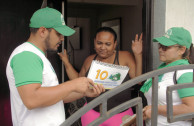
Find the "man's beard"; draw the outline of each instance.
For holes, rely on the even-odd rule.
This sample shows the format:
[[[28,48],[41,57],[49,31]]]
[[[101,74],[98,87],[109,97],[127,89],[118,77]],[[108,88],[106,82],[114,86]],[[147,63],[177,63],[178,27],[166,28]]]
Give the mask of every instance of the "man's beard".
[[[51,48],[50,35],[50,33],[45,40],[45,44],[47,52],[48,51],[52,51],[56,52],[58,50],[56,49]]]

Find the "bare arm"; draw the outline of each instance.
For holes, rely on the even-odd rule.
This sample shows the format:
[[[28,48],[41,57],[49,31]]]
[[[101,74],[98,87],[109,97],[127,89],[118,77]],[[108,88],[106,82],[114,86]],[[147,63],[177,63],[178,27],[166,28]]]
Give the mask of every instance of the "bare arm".
[[[129,74],[130,78],[134,78],[136,75],[136,67],[135,60],[131,53],[130,53],[126,51],[121,52],[125,55],[121,55],[121,58],[125,60],[126,61],[126,65],[130,68],[129,70]]]
[[[64,50],[64,54],[60,53],[58,53],[58,54],[63,62],[64,65],[68,76],[70,80],[80,77],[85,77],[85,75],[90,66],[93,59],[95,55],[90,55],[89,58],[88,56],[84,62],[80,71],[80,73],[77,72],[71,64],[68,59],[67,55],[66,50]]]
[[[58,53],[58,54],[60,57],[64,65],[68,76],[70,80],[74,79],[79,77],[79,74],[74,68],[69,61],[68,58],[66,50],[64,48],[64,53]]]
[[[83,64],[79,74],[79,77],[83,77],[86,76],[86,73],[89,69],[91,64],[94,57],[94,55],[90,55],[90,56],[86,58]]]
[[[78,78],[71,81],[68,81],[59,85],[51,87],[41,87],[41,84],[36,83],[32,84],[29,84],[18,87],[17,88],[23,102],[28,109],[33,109],[35,108],[49,106],[54,104],[60,101],[60,100],[64,100],[64,102],[67,102],[78,99],[84,96],[87,96],[94,97],[100,94],[105,89],[101,86],[100,85],[96,86],[95,87],[93,81],[84,77],[81,78]],[[90,85],[94,86],[93,87],[93,89],[89,89]]]
[[[142,33],[139,38],[138,40],[138,34],[136,34],[135,39],[135,41],[132,41],[132,49],[135,57],[136,67],[136,72],[135,70],[136,74],[135,77],[136,75],[136,77],[142,74]]]
[[[188,97],[182,98],[182,104],[178,105],[174,105],[173,108],[173,115],[177,115],[182,114],[194,112],[194,108],[193,110],[194,106],[194,96],[190,96],[192,97]],[[167,116],[167,109],[166,105],[164,106],[159,106],[158,111],[158,112],[160,115]]]
[[[41,87],[41,84],[36,83],[32,84],[24,85],[17,88],[23,102],[28,109],[33,109],[39,107],[43,107],[52,105],[56,103],[66,97],[69,93],[74,91],[75,90],[73,86],[72,86],[67,82],[68,83],[61,84],[57,86],[51,87]]]
[[[75,92],[70,93],[66,98],[65,96],[64,103],[66,103],[71,102],[81,98],[85,96],[90,97],[95,97],[99,95],[100,93],[105,91],[104,87],[102,86],[104,85],[97,85],[99,84],[95,85],[94,86],[93,88],[89,88],[87,92],[84,94],[79,93]]]
[[[178,105],[174,105],[173,108],[173,115],[178,115],[183,114],[190,113],[194,112],[194,101],[193,103],[194,99],[194,96],[190,96],[192,97],[188,97],[182,98],[182,104]],[[167,106],[165,105],[159,105],[158,108],[158,114],[160,115],[167,116]],[[151,118],[151,106],[146,106],[145,108],[144,115],[144,119]]]

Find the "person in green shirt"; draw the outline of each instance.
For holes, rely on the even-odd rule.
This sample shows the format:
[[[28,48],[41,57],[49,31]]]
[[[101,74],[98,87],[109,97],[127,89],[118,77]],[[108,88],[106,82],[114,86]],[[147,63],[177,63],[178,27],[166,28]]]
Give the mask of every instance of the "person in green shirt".
[[[159,69],[172,66],[181,65],[185,65],[189,64],[189,58],[188,60],[189,50],[192,44],[192,40],[190,32],[184,28],[180,27],[173,27],[168,30],[164,36],[158,38],[154,38],[153,41],[158,43],[159,57],[162,62],[164,62],[157,68]],[[158,86],[158,122],[157,126],[191,126],[191,122],[189,121],[180,121],[172,123],[168,123],[166,118],[167,114],[166,91],[167,87],[175,84],[173,80],[173,77],[174,73],[176,77],[177,83],[177,84],[188,83],[194,82],[193,81],[193,74],[192,70],[179,70],[175,73],[174,71],[172,72],[166,73],[162,75],[159,75]],[[177,91],[173,91],[173,115],[177,115],[182,114],[194,112],[194,88],[183,88],[185,89],[180,89]],[[152,102],[152,79],[148,79],[140,89],[144,94],[147,100],[148,104],[148,106],[144,107],[143,117],[146,122],[146,126],[150,126],[151,124],[151,114],[152,108],[151,110]]]
[[[12,117],[13,126],[58,126],[65,121],[65,115],[64,104],[78,99],[85,96],[92,97],[96,97],[101,93],[105,91],[104,87],[100,85],[95,85],[93,81],[85,77],[76,78],[70,81],[67,81],[60,84],[57,78],[57,76],[51,64],[47,58],[45,54],[47,50],[57,51],[58,47],[64,39],[64,36],[68,36],[72,35],[75,31],[67,26],[65,24],[63,16],[60,12],[52,8],[46,7],[47,8],[40,9],[35,12],[31,18],[29,28],[30,26],[30,36],[27,41],[17,47],[12,53],[9,59],[6,70],[7,77],[9,84],[11,101],[11,105]]]

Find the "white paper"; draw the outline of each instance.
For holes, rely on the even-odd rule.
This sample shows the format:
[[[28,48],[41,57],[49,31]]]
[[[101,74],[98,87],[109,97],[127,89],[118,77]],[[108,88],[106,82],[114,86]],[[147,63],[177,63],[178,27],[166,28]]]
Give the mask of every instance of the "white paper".
[[[122,83],[127,74],[129,70],[129,67],[125,66],[116,65],[114,64],[110,64],[102,62],[95,60],[93,60],[87,77],[93,80],[95,84],[103,84],[105,88],[106,89],[110,89],[114,88]]]

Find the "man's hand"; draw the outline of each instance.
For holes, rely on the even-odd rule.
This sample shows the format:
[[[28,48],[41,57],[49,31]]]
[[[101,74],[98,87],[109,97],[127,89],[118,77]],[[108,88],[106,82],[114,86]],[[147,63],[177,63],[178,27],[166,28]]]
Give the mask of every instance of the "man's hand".
[[[85,96],[90,97],[95,97],[99,96],[102,92],[105,92],[105,89],[103,85],[95,84],[97,85],[94,85],[87,90],[85,94]]]
[[[77,78],[67,82],[65,82],[70,89],[72,89],[68,96],[64,97],[63,99],[64,103],[66,103],[74,101],[81,98],[85,96],[90,97],[95,97],[99,95],[106,90],[104,88],[102,85],[95,85],[93,81],[91,79],[84,77],[79,77],[81,78]]]
[[[85,77],[82,77],[72,80],[73,81],[72,84],[74,84],[75,88],[75,91],[79,93],[81,93],[85,96],[91,97],[95,97],[99,95],[106,90],[104,88],[102,85],[95,85],[93,81],[90,79]]]

